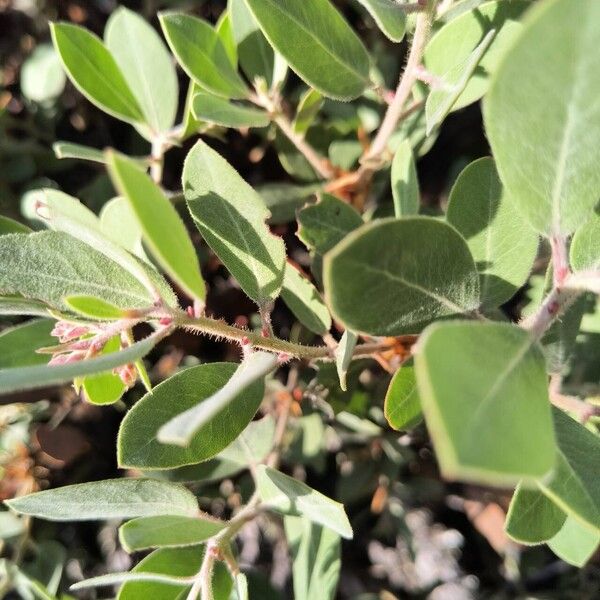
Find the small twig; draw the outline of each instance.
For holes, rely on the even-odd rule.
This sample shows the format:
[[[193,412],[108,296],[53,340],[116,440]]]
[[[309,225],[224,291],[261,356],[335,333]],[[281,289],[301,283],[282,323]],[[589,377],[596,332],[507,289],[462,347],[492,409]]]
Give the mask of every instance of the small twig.
[[[580,422],[584,425],[590,418],[600,415],[600,405],[594,405],[574,396],[565,395],[561,393],[562,378],[560,374],[553,374],[550,379],[549,394],[551,403],[561,409],[575,414]]]
[[[164,153],[166,148],[165,141],[161,136],[155,136],[152,142],[150,165],[150,175],[153,181],[158,185],[160,185],[163,176],[164,158]]]
[[[318,346],[307,346],[295,343],[275,337],[264,337],[259,333],[243,329],[209,317],[197,316],[192,316],[181,311],[173,311],[169,316],[172,320],[174,325],[205,334],[241,343],[248,343],[254,347],[273,352],[287,354],[291,357],[303,359],[317,359],[332,360],[332,349],[326,345]],[[361,344],[356,347],[354,354],[358,357],[376,353],[389,348],[391,344],[388,340],[380,343]]]
[[[303,155],[312,167],[323,179],[328,180],[334,177],[335,173],[328,160],[318,154],[312,146],[306,142],[305,138],[295,132],[289,119],[282,113],[274,117],[274,121],[285,135]]]
[[[389,106],[383,121],[371,146],[364,158],[364,163],[376,163],[385,151],[390,138],[394,132],[403,112],[404,106],[409,98],[417,78],[417,69],[421,62],[425,46],[428,40],[435,12],[436,0],[429,0],[425,10],[418,15],[413,39],[406,67],[400,79],[393,102]]]

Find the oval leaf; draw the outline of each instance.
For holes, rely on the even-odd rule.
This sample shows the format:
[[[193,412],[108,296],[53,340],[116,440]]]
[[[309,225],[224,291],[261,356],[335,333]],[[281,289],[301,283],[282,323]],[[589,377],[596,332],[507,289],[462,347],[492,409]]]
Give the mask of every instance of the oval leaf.
[[[325,95],[335,99],[348,100],[358,97],[369,84],[369,74],[370,62],[369,57],[362,43],[337,10],[328,0],[304,0],[300,3],[295,0],[245,0],[266,37],[276,50],[283,56],[293,70],[307,83]]]
[[[0,332],[0,369],[29,365],[46,364],[49,359],[48,355],[35,353],[37,349],[54,345],[57,339],[51,336],[55,321],[48,319],[36,319],[13,327],[7,328]]]
[[[573,271],[596,270],[600,268],[600,215],[594,214],[585,224],[576,231],[571,243],[570,250],[570,260]]]
[[[406,31],[406,15],[404,7],[399,3],[394,0],[358,0],[359,3],[365,7],[383,33],[392,41],[397,43],[403,40]]]
[[[496,70],[502,56],[510,46],[521,29],[519,18],[531,4],[528,0],[497,0],[489,2],[478,2],[474,8],[451,20],[434,35],[427,45],[424,55],[424,63],[428,71],[436,77],[442,77],[457,65],[462,64],[492,29],[496,29],[496,35],[487,50],[481,58],[479,65],[451,109],[457,110],[480,99],[486,92],[489,86],[490,78]]]
[[[199,120],[220,125],[226,127],[234,128],[251,127],[259,128],[266,127],[270,124],[270,118],[267,112],[252,107],[234,103],[210,94],[201,93],[195,95],[193,100],[192,107],[194,117]]]
[[[331,327],[331,318],[328,310],[315,286],[293,266],[287,262],[284,278],[282,293],[282,299],[299,321],[309,330],[319,335],[327,333]]]
[[[594,58],[600,43],[600,4],[594,0],[580,0],[575,11],[570,0],[551,0],[534,6],[524,24],[523,32],[505,56],[495,75],[484,105],[486,129],[501,178],[516,209],[542,234],[569,235],[588,218],[597,202],[600,176],[593,150],[600,145],[600,104],[591,101],[600,94],[600,73]],[[540,68],[541,64],[553,65],[551,69]]]
[[[229,381],[217,392],[191,408],[179,414],[166,423],[158,430],[157,439],[163,444],[173,444],[186,447],[190,446],[195,436],[202,430],[212,425],[215,419],[222,416],[224,412],[239,398],[240,394],[257,382],[261,380],[277,366],[278,360],[275,354],[264,352],[253,352],[248,356],[246,356]],[[244,423],[244,427],[248,424]]]
[[[156,438],[158,430],[170,419],[214,396],[226,385],[236,371],[236,365],[231,363],[212,363],[186,369],[155,387],[152,392],[143,397],[128,413],[121,424],[118,437],[118,461],[121,466],[149,469],[164,469],[197,463],[213,457],[224,449],[244,430],[255,414],[262,400],[264,388],[262,381],[257,381],[244,390],[193,437],[189,446],[183,447],[160,444]]]
[[[302,516],[317,524],[330,528],[344,538],[350,540],[353,536],[352,529],[342,504],[334,501],[308,486],[304,483],[266,466],[258,465],[256,475],[257,490],[264,503],[271,509],[286,515]]]
[[[248,89],[236,71],[230,60],[226,50],[217,33],[206,21],[194,16],[177,13],[164,13],[159,15],[159,20],[168,43],[179,63],[190,78],[204,89],[212,93],[225,98],[245,98],[248,94]]]
[[[434,443],[442,472],[446,477],[493,485],[509,485],[525,478],[530,482],[547,474],[555,465],[555,444],[548,392],[544,356],[525,330],[512,325],[492,323],[460,322],[433,325],[418,342],[415,358],[416,373],[423,411]]]
[[[324,276],[326,300],[334,316],[352,330],[374,335],[397,335],[419,331],[426,324],[437,318],[469,312],[479,305],[479,290],[478,275],[467,244],[455,229],[442,222],[426,217],[408,217],[400,220],[386,219],[365,225],[350,234],[324,257]]]
[[[385,397],[384,408],[384,412],[386,419],[391,427],[396,430],[404,430],[411,429],[422,420],[421,402],[418,390],[414,366],[411,364],[406,364],[396,371],[389,386]]]
[[[166,515],[141,517],[129,521],[119,528],[119,540],[124,549],[130,552],[158,547],[188,546],[198,544],[214,536],[226,526],[225,522],[196,517]]]
[[[509,300],[528,279],[537,253],[539,238],[533,229],[517,215],[502,186],[492,159],[487,157],[473,162],[462,171],[452,188],[447,213],[447,219],[465,238],[475,261],[480,275],[480,284],[482,305],[487,308],[494,308]]]
[[[197,255],[184,224],[170,201],[149,176],[132,161],[123,155],[112,152],[107,152],[107,163],[112,180],[116,187],[127,199],[137,217],[144,234],[144,238],[152,253],[165,270],[191,297],[204,300],[206,295],[204,283],[201,277]]]
[[[120,7],[109,16],[104,35],[106,45],[127,81],[143,113],[147,124],[155,134],[166,131],[173,125],[176,115],[179,92],[176,72],[169,53],[160,37],[143,17],[124,7]]]
[[[414,157],[411,145],[409,140],[405,140],[399,146],[394,156],[391,169],[391,182],[394,207],[394,213],[397,218],[414,215],[418,213],[420,204],[419,187]]]
[[[138,123],[144,120],[141,109],[124,76],[112,55],[99,38],[82,27],[66,23],[52,23],[50,27],[54,45],[73,84],[93,103],[108,114],[130,123]]]
[[[182,486],[148,479],[114,479],[66,486],[15,498],[5,502],[11,509],[19,513],[33,516],[52,521],[75,521],[121,519],[155,515],[174,515],[193,516],[199,511],[195,496]]]
[[[189,210],[198,228],[206,241],[238,282],[245,293],[259,304],[272,300],[278,296],[283,282],[285,263],[285,246],[281,239],[271,234],[265,222],[270,215],[261,198],[220,155],[202,141],[198,141],[186,158],[183,173],[183,188]]]

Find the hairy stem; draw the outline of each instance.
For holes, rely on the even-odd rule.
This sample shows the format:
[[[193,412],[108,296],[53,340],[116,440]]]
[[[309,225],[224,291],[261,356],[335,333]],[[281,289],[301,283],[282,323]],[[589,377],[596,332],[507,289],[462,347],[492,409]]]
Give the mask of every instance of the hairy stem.
[[[326,345],[318,346],[307,346],[295,343],[275,337],[265,337],[259,333],[242,329],[208,317],[198,316],[194,317],[182,312],[172,314],[173,323],[177,326],[201,333],[239,342],[247,342],[254,347],[273,352],[286,354],[291,357],[303,359],[332,359],[332,349]],[[354,352],[354,356],[363,356],[376,353],[389,348],[392,344],[388,341],[357,345]]]
[[[314,148],[306,141],[304,137],[295,132],[289,119],[283,114],[279,114],[274,119],[274,121],[285,135],[303,155],[312,167],[319,175],[323,179],[328,180],[334,177],[334,171],[325,158],[318,154]]]
[[[411,94],[412,88],[417,78],[417,69],[421,63],[425,46],[428,40],[435,12],[436,0],[429,0],[425,10],[418,15],[413,39],[406,66],[398,85],[393,102],[389,106],[383,121],[374,140],[364,158],[365,163],[376,163],[385,151],[390,138],[394,132],[403,112],[404,107]]]

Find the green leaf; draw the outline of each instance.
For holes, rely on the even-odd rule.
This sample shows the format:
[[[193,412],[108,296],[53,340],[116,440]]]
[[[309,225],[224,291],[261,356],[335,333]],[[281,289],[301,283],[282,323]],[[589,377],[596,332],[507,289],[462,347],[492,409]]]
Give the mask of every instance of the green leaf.
[[[158,443],[156,435],[161,426],[172,418],[218,393],[229,381],[236,370],[236,365],[231,363],[211,363],[190,368],[179,373],[157,386],[131,409],[121,423],[118,438],[118,461],[120,466],[147,469],[164,469],[197,463],[215,456],[225,448],[243,431],[255,414],[263,398],[264,388],[262,381],[258,381],[242,392],[194,436],[189,446],[185,448]]]
[[[110,151],[107,155],[107,165],[114,184],[127,199],[136,215],[143,232],[145,240],[153,255],[164,269],[191,297],[204,300],[206,295],[205,286],[201,276],[197,255],[184,224],[170,201],[149,176],[127,157]]]
[[[109,18],[104,34],[106,46],[111,53],[125,78],[143,113],[147,124],[155,134],[166,131],[173,125],[176,115],[179,93],[176,72],[167,48],[157,33],[143,17],[123,7],[119,7]]]
[[[405,216],[417,215],[420,204],[419,187],[414,157],[411,145],[408,139],[400,144],[396,152],[392,163],[391,172],[391,182],[395,216],[398,218]]]
[[[149,262],[142,245],[143,230],[130,204],[126,198],[121,197],[117,197],[110,200],[103,206],[99,216],[101,232],[114,243],[119,245],[132,254],[145,261]]]
[[[72,295],[64,298],[64,302],[68,309],[77,314],[87,318],[106,320],[117,320],[126,316],[127,312],[122,310],[106,301],[92,296],[80,295]]]
[[[66,233],[105,255],[109,259],[124,269],[146,289],[146,293],[153,301],[160,296],[170,305],[176,305],[177,301],[172,291],[166,282],[154,269],[143,263],[122,248],[120,244],[114,242],[102,232],[101,223],[96,215],[75,198],[56,190],[46,189],[42,191],[42,209],[37,214],[53,229]],[[92,293],[91,296],[100,296]]]
[[[49,355],[37,354],[36,350],[40,348],[54,345],[57,341],[50,334],[54,326],[54,321],[47,319],[36,319],[0,331],[0,369],[30,365],[44,364],[48,362]]]
[[[195,516],[199,509],[195,496],[182,486],[148,479],[114,479],[66,486],[35,493],[5,501],[10,508],[18,513],[53,521],[75,521],[121,519],[155,515],[170,515]]]
[[[121,544],[127,552],[132,552],[156,547],[187,546],[198,544],[212,537],[225,527],[226,523],[220,521],[205,519],[207,518],[167,515],[136,518],[122,525],[119,530],[119,539]]]
[[[509,300],[528,279],[537,253],[539,238],[533,229],[516,214],[498,176],[493,159],[486,157],[474,161],[461,172],[452,189],[447,212],[447,219],[466,240],[477,266],[480,276],[480,284],[482,304],[485,308],[494,308]]]
[[[309,330],[319,335],[327,333],[331,327],[331,316],[320,295],[312,283],[293,266],[287,262],[285,270],[282,292],[282,297],[285,303],[300,322]]]
[[[0,539],[4,540],[19,536],[24,532],[26,528],[24,520],[20,518],[8,511],[0,511]]]
[[[267,222],[275,225],[294,221],[296,217],[296,211],[304,206],[313,194],[322,190],[322,184],[295,185],[290,183],[283,182],[281,183],[269,183],[256,187],[256,191],[259,193],[271,215]]]
[[[86,244],[62,232],[49,231],[31,234],[8,234],[0,237],[0,294],[21,294],[26,297],[42,301],[55,308],[64,310],[68,308],[62,299],[67,296],[86,295],[100,298],[118,307],[128,309],[152,306],[153,299],[146,288],[121,266]]]
[[[231,17],[233,34],[237,45],[240,66],[250,82],[254,84],[258,77],[264,79],[268,87],[272,86],[275,67],[275,53],[261,31],[252,14],[247,7],[243,0],[229,0],[228,5]]]
[[[593,57],[600,44],[600,4],[594,0],[580,0],[575,11],[570,0],[551,0],[534,6],[524,22],[523,32],[505,55],[495,75],[484,105],[486,131],[491,144],[501,178],[517,211],[541,233],[549,235],[568,235],[588,219],[598,200],[600,177],[593,151],[600,143],[600,104],[591,102],[600,92],[600,72]],[[540,65],[552,65],[551,70]]]
[[[147,473],[153,477],[174,482],[218,481],[235,475],[252,465],[262,462],[272,450],[275,430],[275,421],[268,415],[261,419],[250,422],[241,434],[223,450],[212,459],[198,464],[190,465],[171,470],[155,471],[150,471]]]
[[[304,517],[315,523],[331,529],[345,539],[353,538],[353,532],[344,509],[343,505],[327,497],[303,483],[278,471],[260,464],[256,472],[256,478],[257,490],[261,498],[268,508],[285,515],[298,516]]]
[[[542,491],[565,512],[596,533],[600,532],[600,484],[594,462],[589,458],[598,456],[600,451],[600,438],[560,410],[554,408],[553,413],[558,446],[557,451],[557,463],[551,478],[540,480],[538,484]]]
[[[572,268],[575,272],[589,270],[596,270],[600,268],[600,215],[594,214],[586,223],[576,230],[571,243],[570,250],[570,260]]]
[[[156,550],[144,558],[132,569],[131,573],[139,575],[148,574],[161,574],[168,577],[192,578],[197,574],[202,563],[205,549],[201,546],[177,548],[164,548]],[[128,581],[120,589],[116,600],[182,600],[187,594],[190,585],[184,584],[175,585],[150,581]],[[228,600],[232,585],[231,579],[224,564],[218,561],[214,572],[212,583],[214,600]]]
[[[239,402],[240,395],[276,368],[278,361],[276,354],[259,351],[255,351],[245,357],[227,383],[215,393],[207,398],[203,398],[201,402],[177,415],[162,425],[157,432],[157,440],[164,444],[171,444],[183,447],[189,447],[203,430],[214,426],[214,421],[222,418],[224,413],[229,413],[233,409],[233,405]],[[246,414],[247,419],[241,424],[242,412],[232,424],[240,433],[255,414]]]
[[[307,83],[328,97],[341,100],[350,100],[359,96],[369,84],[369,74],[370,62],[369,57],[362,43],[337,10],[328,0],[304,0],[301,4],[294,0],[245,0],[263,32],[271,44],[285,59],[293,70]]]
[[[425,217],[408,217],[401,219],[384,219],[367,224],[353,232],[324,257],[324,276],[326,301],[334,316],[352,330],[374,335],[397,335],[416,332],[426,324],[438,318],[469,312],[479,306],[479,288],[478,275],[467,244],[454,228],[440,221]]]
[[[53,23],[50,25],[53,42],[69,78],[81,93],[102,110],[115,117],[130,123],[138,123],[144,120],[141,109],[124,76],[112,55],[97,36],[82,27],[66,23]]]
[[[332,248],[349,233],[362,225],[363,221],[359,213],[350,205],[335,197],[328,194],[322,194],[318,202],[307,206],[298,212],[298,219],[299,227],[297,235],[309,249],[313,250],[320,254],[324,254]]]
[[[189,210],[198,228],[206,241],[238,282],[245,293],[260,305],[277,297],[282,286],[285,266],[285,247],[283,241],[271,233],[265,223],[269,213],[260,197],[221,156],[202,141],[198,141],[187,156],[183,171],[183,188]]]
[[[402,41],[406,32],[406,14],[404,8],[399,3],[392,0],[357,0],[369,13],[383,33],[392,41],[398,43]]]
[[[228,98],[245,98],[248,94],[248,89],[232,64],[225,48],[218,35],[209,23],[197,17],[178,13],[161,13],[159,18],[164,34],[171,49],[180,64],[189,77],[204,89],[216,95]]]
[[[421,402],[417,385],[415,370],[413,364],[405,364],[398,369],[392,378],[385,397],[384,410],[385,417],[390,426],[396,430],[407,430],[412,428],[422,420]]]
[[[545,476],[555,464],[555,443],[548,394],[544,357],[527,332],[513,325],[495,323],[457,322],[432,325],[420,339],[415,358],[416,375],[423,410],[434,444],[442,472],[446,477],[494,485],[509,485],[523,479],[527,481]],[[486,350],[482,361],[482,348]]]
[[[238,58],[237,44],[234,35],[230,9],[225,9],[221,14],[215,26],[216,31],[222,43],[233,66],[237,68]]]
[[[205,93],[195,94],[193,101],[192,110],[195,118],[199,120],[231,128],[236,128],[251,127],[258,128],[267,127],[270,123],[270,118],[267,112],[241,104],[234,103],[220,97]]]
[[[60,60],[52,46],[48,44],[39,44],[23,64],[20,73],[20,85],[23,96],[31,101],[44,104],[54,101],[63,91],[66,79]]]
[[[511,45],[521,29],[518,19],[531,4],[528,0],[514,0],[508,1],[498,0],[482,3],[444,25],[431,39],[427,45],[424,55],[424,63],[428,71],[436,77],[442,77],[457,64],[462,64],[491,30],[495,29],[497,33],[472,76],[452,109],[457,110],[480,99],[487,91],[491,77],[495,72],[502,56]]]
[[[286,516],[284,520],[285,532],[292,558],[294,596],[298,599],[318,598],[322,600],[332,600],[335,596],[341,568],[340,536],[328,528],[313,524],[308,518]]]
[[[529,489],[520,484],[516,489],[512,499],[507,516],[505,526],[506,533],[514,540],[522,544],[531,545],[540,544],[548,541],[559,532],[565,522],[566,514],[559,508],[544,494],[537,487]]]
[[[595,553],[600,544],[600,532],[594,532],[583,525],[573,517],[568,517],[560,530],[553,538],[548,541],[548,547],[560,558],[571,565],[582,568]]]
[[[314,121],[324,103],[324,99],[321,93],[314,89],[310,88],[301,96],[292,126],[295,132],[302,135],[306,133]]]
[[[52,148],[55,154],[58,159],[75,159],[100,163],[104,163],[104,155],[102,151],[95,148],[73,143],[58,141],[53,144]]]
[[[0,235],[4,235],[10,233],[31,233],[32,231],[29,227],[19,222],[4,216],[0,216]]]
[[[122,351],[99,356],[94,358],[72,363],[56,366],[38,365],[5,369],[0,369],[0,393],[5,393],[30,389],[34,389],[68,382],[81,376],[108,371],[125,364],[132,363],[140,359],[151,351],[161,338],[163,333],[159,331],[136,343]]]
[[[496,34],[496,30],[492,29],[486,35],[481,42],[466,59],[457,63],[449,70],[443,74],[439,86],[432,89],[427,98],[426,105],[426,134],[429,135],[443,120],[449,113],[467,86],[469,81],[492,42]]]
[[[34,300],[23,298],[19,296],[0,296],[0,315],[26,315],[47,317],[49,313],[48,308],[44,303]]]
[[[127,389],[119,376],[110,371],[87,376],[83,378],[82,386],[87,401],[96,405],[108,405],[117,402],[122,396]],[[120,351],[120,336],[115,336],[105,344],[102,353],[104,355]]]
[[[334,352],[336,361],[336,368],[340,384],[340,388],[344,391],[347,391],[347,373],[350,366],[358,339],[358,335],[352,331],[347,329],[344,332],[337,347]]]

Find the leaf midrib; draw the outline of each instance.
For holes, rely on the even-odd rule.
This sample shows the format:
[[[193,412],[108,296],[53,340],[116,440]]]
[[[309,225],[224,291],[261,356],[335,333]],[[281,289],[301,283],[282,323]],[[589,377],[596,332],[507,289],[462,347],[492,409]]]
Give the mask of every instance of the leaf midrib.
[[[305,25],[294,16],[286,12],[279,7],[275,1],[275,3],[271,0],[263,0],[268,3],[276,10],[285,16],[295,24],[321,47],[334,61],[344,67],[349,72],[357,77],[361,82],[367,82],[367,80],[360,72],[353,69],[351,65],[347,64],[321,42],[320,38],[313,34],[310,30],[305,27]]]

